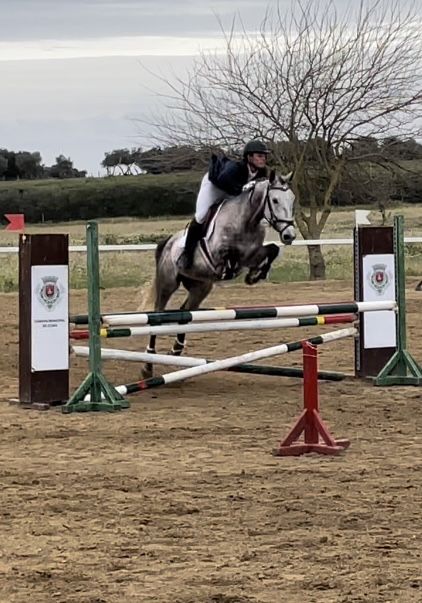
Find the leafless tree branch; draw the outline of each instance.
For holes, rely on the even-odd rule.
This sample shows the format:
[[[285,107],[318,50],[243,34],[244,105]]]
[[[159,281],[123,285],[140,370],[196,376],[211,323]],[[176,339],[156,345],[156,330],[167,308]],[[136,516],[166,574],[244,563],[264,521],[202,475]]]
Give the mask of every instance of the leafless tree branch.
[[[165,112],[154,120],[155,140],[162,143],[238,149],[250,137],[261,137],[273,145],[275,158],[279,164],[295,168],[295,181],[299,203],[311,205],[312,220],[304,208],[300,208],[302,234],[307,238],[319,235],[328,217],[333,193],[348,163],[344,159],[345,153],[362,137],[410,136],[422,122],[422,49],[421,22],[411,9],[402,11],[399,0],[360,0],[359,5],[351,2],[349,11],[340,17],[333,4],[298,0],[287,13],[280,6],[275,10],[267,10],[257,33],[248,33],[241,22],[234,22],[226,32],[220,23],[226,52],[205,52],[198,56],[188,76],[169,84]],[[310,176],[316,167],[325,178],[325,189],[316,193]]]

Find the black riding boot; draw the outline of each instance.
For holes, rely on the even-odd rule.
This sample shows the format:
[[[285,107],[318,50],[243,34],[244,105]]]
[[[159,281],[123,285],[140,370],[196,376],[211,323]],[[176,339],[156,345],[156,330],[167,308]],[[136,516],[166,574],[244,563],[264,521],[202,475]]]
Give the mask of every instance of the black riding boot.
[[[203,224],[198,223],[194,218],[189,225],[186,237],[184,254],[183,261],[183,265],[185,269],[190,269],[193,264],[194,255],[197,244],[202,237],[203,233]]]

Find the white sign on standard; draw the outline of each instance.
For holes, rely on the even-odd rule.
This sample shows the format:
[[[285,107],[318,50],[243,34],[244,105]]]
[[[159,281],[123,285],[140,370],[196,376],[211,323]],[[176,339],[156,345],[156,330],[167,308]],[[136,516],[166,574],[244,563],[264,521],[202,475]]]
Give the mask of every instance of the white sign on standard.
[[[373,301],[396,300],[394,254],[370,254],[363,257],[363,301]],[[396,313],[393,311],[377,311],[364,314],[364,348],[368,349],[373,348],[388,348],[396,346]]]
[[[69,332],[68,265],[54,265],[42,266],[32,266],[31,273],[31,331],[32,335],[31,344],[31,371],[36,372],[40,371],[69,370]]]

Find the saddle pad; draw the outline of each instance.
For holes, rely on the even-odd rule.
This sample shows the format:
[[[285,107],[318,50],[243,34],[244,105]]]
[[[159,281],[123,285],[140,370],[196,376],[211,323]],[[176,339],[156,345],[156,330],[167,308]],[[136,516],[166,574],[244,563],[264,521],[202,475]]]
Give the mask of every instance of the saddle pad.
[[[184,233],[179,237],[175,243],[171,248],[171,256],[173,263],[177,266],[179,260],[183,252],[186,239],[186,233],[187,229],[185,229]],[[200,243],[198,243],[197,250],[201,257],[202,263],[206,265],[210,271],[215,273],[215,269],[210,260],[210,259]]]
[[[171,256],[174,263],[177,264],[177,262],[182,254],[184,250],[186,240],[187,232],[187,227],[186,227],[182,235],[176,239],[175,244],[172,245],[171,250]]]
[[[217,208],[214,213],[211,219],[206,227],[206,233],[203,238],[208,242],[215,229],[215,225],[216,219],[221,210],[222,207],[227,200],[223,200]],[[188,226],[186,226],[182,235],[178,238],[176,243],[172,248],[177,250],[176,256],[179,257],[184,249],[186,240]]]
[[[206,233],[204,237],[203,237],[205,241],[209,241],[215,229],[216,220],[223,206],[226,202],[228,200],[223,200],[219,205],[211,219],[207,227]]]

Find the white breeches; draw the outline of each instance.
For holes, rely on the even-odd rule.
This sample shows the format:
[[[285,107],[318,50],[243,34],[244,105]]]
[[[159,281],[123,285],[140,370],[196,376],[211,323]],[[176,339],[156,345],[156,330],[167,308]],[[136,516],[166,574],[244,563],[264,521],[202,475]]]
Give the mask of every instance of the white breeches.
[[[206,173],[202,180],[196,203],[195,218],[196,222],[202,224],[205,220],[209,210],[213,205],[219,203],[230,196],[229,195],[214,185],[209,179]]]

